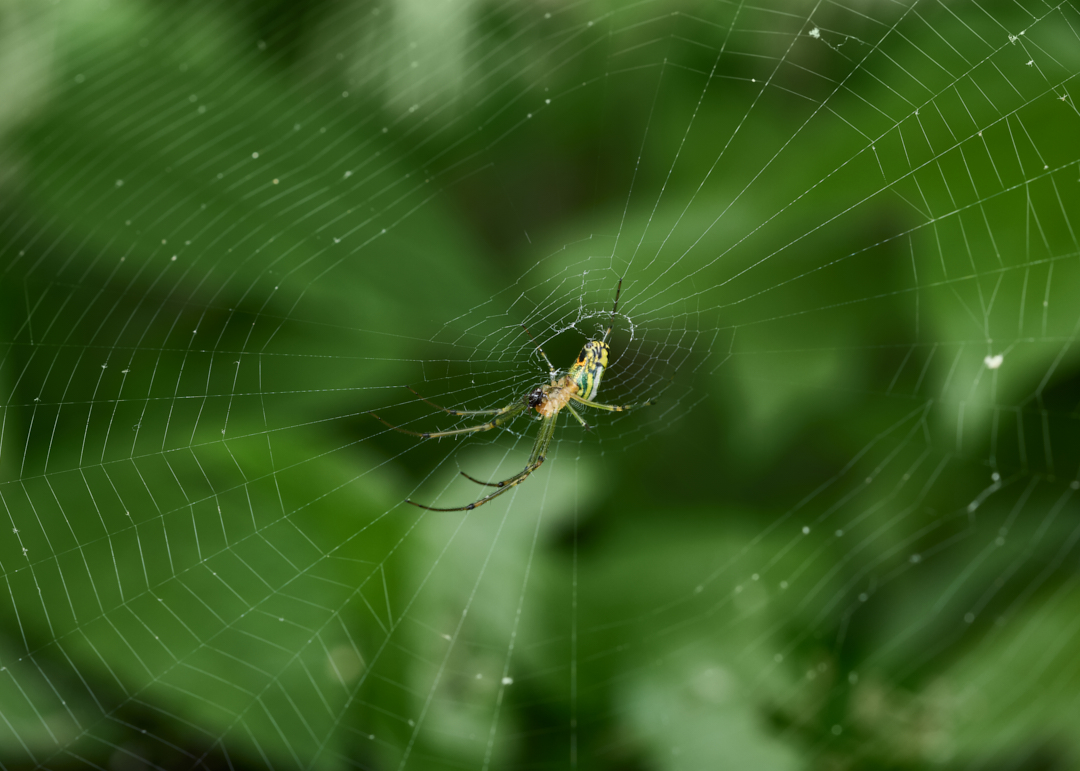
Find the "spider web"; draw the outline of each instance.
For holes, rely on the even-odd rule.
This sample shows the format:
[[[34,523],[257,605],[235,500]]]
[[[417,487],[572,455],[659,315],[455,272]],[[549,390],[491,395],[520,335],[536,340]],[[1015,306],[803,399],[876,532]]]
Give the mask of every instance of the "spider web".
[[[1066,768],[1079,762],[1078,391],[1080,118],[1075,107],[1080,18],[1073,4],[422,3],[172,4],[70,0],[53,4],[10,2],[0,9],[0,479],[0,768],[205,768]],[[654,404],[618,414],[586,410],[589,432],[562,413],[548,461],[522,484],[474,512],[436,513],[406,505],[462,506],[491,491],[460,476],[502,480],[523,469],[538,429],[531,417],[466,437],[421,440],[389,430],[367,413],[420,433],[466,427],[484,419],[441,411],[501,409],[551,378],[539,345],[557,369],[611,325],[612,357],[597,399],[608,404]]]

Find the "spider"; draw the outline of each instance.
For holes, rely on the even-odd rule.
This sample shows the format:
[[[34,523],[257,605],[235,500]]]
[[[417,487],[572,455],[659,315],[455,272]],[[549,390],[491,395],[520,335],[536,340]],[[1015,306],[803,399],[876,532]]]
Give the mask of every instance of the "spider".
[[[466,473],[460,473],[474,483],[498,489],[464,506],[445,508],[429,506],[407,499],[408,504],[432,511],[469,511],[492,500],[523,481],[545,461],[549,445],[553,437],[558,413],[565,408],[587,430],[592,429],[571,402],[613,413],[651,405],[652,400],[637,404],[621,406],[604,404],[594,401],[604,372],[609,362],[609,340],[623,283],[620,277],[608,325],[601,339],[590,340],[584,345],[575,362],[561,378],[538,343],[536,348],[549,368],[550,382],[536,387],[501,409],[489,410],[449,410],[427,399],[410,387],[411,391],[423,401],[451,416],[493,415],[487,422],[468,427],[436,432],[416,432],[393,425],[372,412],[368,414],[393,430],[423,439],[462,435],[494,429],[507,423],[530,410],[535,410],[539,415],[540,426],[528,461],[523,470],[499,482],[484,482]]]

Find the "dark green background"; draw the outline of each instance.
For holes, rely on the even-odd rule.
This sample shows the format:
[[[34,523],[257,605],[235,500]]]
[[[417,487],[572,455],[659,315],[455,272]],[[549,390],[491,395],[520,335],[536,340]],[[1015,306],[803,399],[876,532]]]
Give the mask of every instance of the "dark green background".
[[[1073,6],[707,4],[70,2],[0,6],[0,441],[0,761],[6,768],[400,768],[780,769],[1071,768],[1080,760],[1078,437],[1080,288],[1076,79],[1080,66],[1080,20]],[[450,507],[478,493],[455,472],[506,477],[521,467],[536,428],[526,423],[465,442],[421,442],[383,429],[366,411],[424,430],[455,425],[402,387],[456,407],[501,407],[545,378],[524,323],[559,366],[604,325],[619,277],[626,277],[602,398],[619,403],[658,398],[646,411],[595,417],[596,432],[561,423],[554,458],[516,491],[471,514],[434,515],[401,504],[406,496]]]

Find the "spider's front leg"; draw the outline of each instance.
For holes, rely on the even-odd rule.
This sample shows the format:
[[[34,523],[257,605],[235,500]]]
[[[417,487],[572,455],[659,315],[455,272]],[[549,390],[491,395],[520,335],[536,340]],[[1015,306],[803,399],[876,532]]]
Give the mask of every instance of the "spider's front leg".
[[[509,408],[478,410],[454,410],[443,407],[426,398],[410,386],[406,386],[413,394],[426,403],[444,412],[453,416],[469,416],[474,415],[497,414],[504,412]]]
[[[448,512],[459,511],[469,511],[486,503],[504,493],[524,480],[543,463],[544,459],[542,456],[537,462],[529,464],[522,471],[510,478],[496,483],[483,482],[461,471],[462,475],[479,484],[499,488],[492,493],[464,506],[446,508],[442,508],[424,505],[407,498],[406,503],[428,510]]]
[[[372,412],[367,413],[388,427],[401,433],[425,439],[461,435],[490,430],[509,422],[528,409],[527,403],[523,401],[518,401],[499,410],[491,410],[490,414],[495,414],[494,418],[481,424],[464,428],[433,432],[418,432],[400,427],[389,422]],[[462,414],[484,414],[490,411],[473,411],[475,412]]]
[[[522,471],[507,479],[494,483],[483,482],[468,475],[464,474],[469,479],[480,484],[498,488],[493,492],[471,503],[464,506],[445,508],[427,506],[408,499],[407,503],[427,510],[452,512],[457,511],[469,511],[492,500],[523,481],[545,461],[548,449],[553,435],[556,422],[556,415],[551,415],[543,418],[527,464]]]

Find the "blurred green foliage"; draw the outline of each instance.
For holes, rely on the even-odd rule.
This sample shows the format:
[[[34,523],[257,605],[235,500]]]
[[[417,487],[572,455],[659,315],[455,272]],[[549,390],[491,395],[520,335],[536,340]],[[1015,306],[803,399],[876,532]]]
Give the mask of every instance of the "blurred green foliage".
[[[231,3],[72,0],[48,6],[0,2],[0,127],[0,507],[12,533],[0,539],[0,763],[5,767],[295,767],[434,768],[761,769],[1068,768],[1080,759],[1076,604],[1077,333],[1076,110],[1061,96],[1079,70],[1076,9],[1057,6],[1035,21],[1019,8],[845,8],[638,4]],[[558,364],[592,331],[568,327],[580,303],[604,312],[624,270],[629,320],[614,336],[625,357],[604,380],[612,395],[659,393],[657,407],[601,425],[592,437],[566,426],[556,458],[516,493],[470,516],[431,517],[398,504],[417,487],[430,496],[460,467],[496,474],[518,461],[499,437],[475,442],[447,464],[452,448],[383,431],[364,412],[392,408],[395,421],[440,419],[400,386],[424,381],[459,404],[503,405],[543,374],[518,324],[529,322]],[[1022,51],[1001,30],[1039,37]],[[464,500],[476,490],[459,481],[445,497]]]

